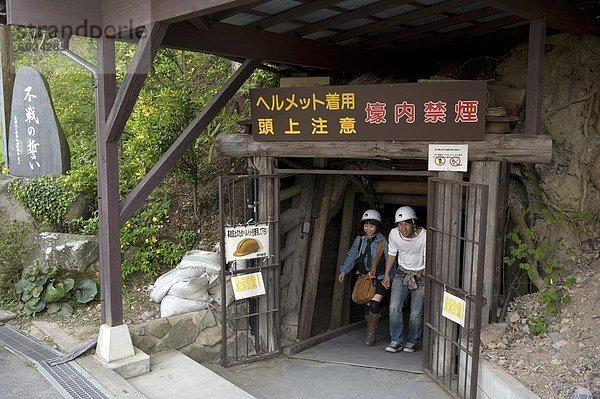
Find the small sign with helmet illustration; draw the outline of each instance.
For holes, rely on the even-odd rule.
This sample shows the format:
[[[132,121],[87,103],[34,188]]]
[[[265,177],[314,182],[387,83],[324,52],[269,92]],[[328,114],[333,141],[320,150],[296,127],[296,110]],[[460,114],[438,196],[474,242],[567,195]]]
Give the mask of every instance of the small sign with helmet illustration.
[[[269,256],[269,225],[265,223],[264,224],[248,225],[242,225],[234,227],[229,227],[225,228],[225,252],[226,262],[245,259],[252,259]]]
[[[467,171],[468,157],[468,145],[450,144],[429,144],[428,159],[428,171],[452,171],[465,172]]]

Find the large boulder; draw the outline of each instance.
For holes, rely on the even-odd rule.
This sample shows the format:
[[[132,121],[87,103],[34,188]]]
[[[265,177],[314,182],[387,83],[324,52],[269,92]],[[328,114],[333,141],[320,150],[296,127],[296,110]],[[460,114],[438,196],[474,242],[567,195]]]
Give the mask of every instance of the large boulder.
[[[29,255],[30,261],[39,260],[42,265],[55,265],[61,270],[65,270],[74,271],[88,275],[96,275],[99,271],[99,241],[97,237],[93,236],[43,232],[37,235],[34,239],[34,246]]]
[[[33,223],[33,218],[24,206],[19,203],[8,191],[8,185],[12,182],[19,179],[10,175],[0,174],[0,214],[5,219],[10,221],[12,220],[30,223]]]

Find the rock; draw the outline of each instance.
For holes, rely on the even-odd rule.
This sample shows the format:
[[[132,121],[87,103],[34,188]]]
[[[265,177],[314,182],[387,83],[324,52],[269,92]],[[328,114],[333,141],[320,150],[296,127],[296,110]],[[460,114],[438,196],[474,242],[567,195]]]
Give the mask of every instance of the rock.
[[[520,320],[520,318],[519,314],[515,312],[516,313],[512,313],[510,316],[506,315],[508,316],[508,320],[510,323],[514,323]]]
[[[552,340],[552,341],[556,343],[557,342],[563,340],[563,336],[560,333],[556,332],[551,332],[549,335],[549,336]]]
[[[481,331],[480,337],[481,343],[485,346],[489,346],[489,344],[497,342],[501,340],[506,331],[507,323],[496,323],[494,324],[490,324],[484,327]]]
[[[19,179],[12,176],[0,173],[0,214],[9,221],[18,221],[32,224],[34,220],[26,208],[17,201],[8,191],[8,185],[12,182]]]
[[[53,265],[65,270],[69,270],[91,275],[97,274],[99,270],[99,244],[98,237],[94,236],[77,235],[71,234],[43,232],[37,235],[34,240],[34,247],[28,255],[29,261],[32,262],[36,259],[40,261],[42,266],[49,265]]]
[[[87,199],[84,195],[80,193],[77,197],[75,201],[68,207],[63,218],[67,221],[72,221],[79,218],[85,218],[89,217],[89,204]]]
[[[593,395],[591,391],[589,389],[582,387],[577,387],[573,393],[571,397],[571,399],[593,399]]]
[[[221,341],[222,337],[222,334],[220,326],[216,326],[214,327],[208,328],[200,332],[196,341],[199,344],[203,346],[213,346]]]
[[[561,365],[563,363],[561,359],[555,358],[551,360],[551,364],[554,365]]]
[[[199,327],[195,324],[191,318],[187,318],[178,322],[172,326],[171,331],[162,338],[156,345],[156,351],[159,351],[171,349],[178,349],[188,345],[195,341],[200,331]]]
[[[145,321],[149,320],[152,316],[152,313],[149,311],[144,311],[140,316],[141,319]]]
[[[569,344],[568,343],[566,340],[561,340],[559,341],[554,343],[552,346],[556,349],[560,348]]]
[[[211,310],[202,310],[197,313],[194,317],[194,323],[200,327],[200,331],[208,328],[213,327],[217,324],[215,317]]]

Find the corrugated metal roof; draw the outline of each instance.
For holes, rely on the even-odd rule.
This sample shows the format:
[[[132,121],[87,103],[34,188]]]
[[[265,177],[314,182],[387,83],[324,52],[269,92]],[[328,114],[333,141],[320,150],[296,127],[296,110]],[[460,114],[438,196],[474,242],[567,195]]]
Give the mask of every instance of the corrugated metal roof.
[[[349,10],[353,10],[381,1],[379,0],[347,0],[341,2],[337,4],[338,7],[343,8]]]
[[[299,20],[309,23],[316,23],[322,21],[340,14],[340,12],[335,11],[327,9],[322,9],[317,11],[307,14],[297,18]]]
[[[388,10],[374,14],[375,17],[385,19],[391,18],[402,14],[406,14],[407,13],[415,10],[419,8],[416,7],[408,4],[404,5],[392,8]]]
[[[271,0],[267,2],[257,6],[253,7],[252,10],[265,13],[267,14],[274,15],[284,11],[286,11],[295,7],[302,5],[303,3],[297,1],[291,0]]]
[[[238,13],[223,20],[221,22],[232,24],[232,25],[243,26],[250,24],[263,19],[263,17],[255,14],[242,13]]]

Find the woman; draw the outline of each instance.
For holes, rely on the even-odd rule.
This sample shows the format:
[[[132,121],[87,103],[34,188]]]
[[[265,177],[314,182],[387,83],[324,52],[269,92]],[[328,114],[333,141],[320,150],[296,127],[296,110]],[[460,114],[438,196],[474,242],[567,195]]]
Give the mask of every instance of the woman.
[[[387,290],[382,284],[385,273],[385,260],[387,257],[387,240],[380,231],[382,226],[381,221],[381,215],[377,210],[369,209],[363,213],[361,220],[362,229],[366,235],[361,236],[357,236],[347,254],[345,260],[340,269],[338,279],[340,283],[343,283],[346,275],[355,268],[357,273],[362,274],[368,274],[376,261],[374,277],[372,276],[373,282],[376,287],[375,295],[371,299],[368,305],[369,309],[365,318],[367,322],[367,336],[365,344],[370,346],[374,344],[378,325],[380,317],[380,304]]]

